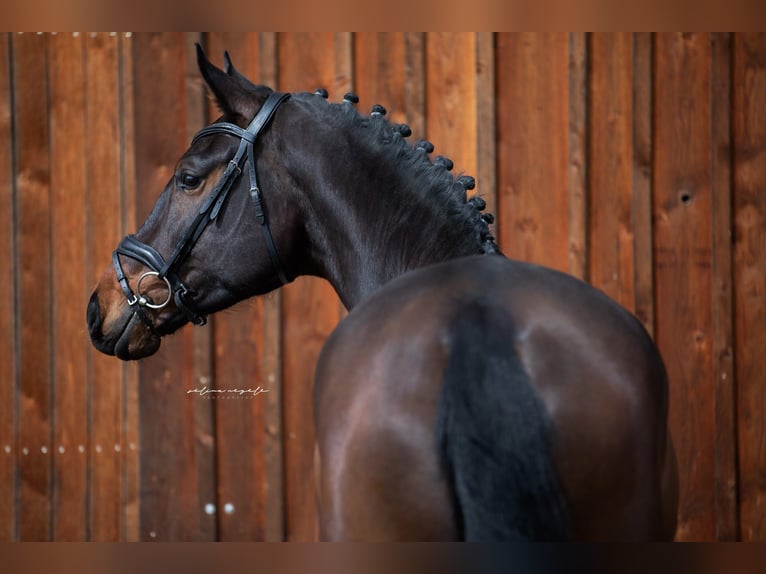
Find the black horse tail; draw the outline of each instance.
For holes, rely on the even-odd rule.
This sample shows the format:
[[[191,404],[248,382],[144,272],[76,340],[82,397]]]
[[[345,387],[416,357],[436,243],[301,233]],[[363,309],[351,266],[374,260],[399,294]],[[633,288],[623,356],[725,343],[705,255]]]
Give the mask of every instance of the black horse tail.
[[[470,541],[547,540],[567,540],[569,531],[565,500],[551,459],[551,422],[545,407],[533,388],[514,346],[514,328],[510,317],[498,305],[475,299],[464,303],[449,324],[450,353],[437,413],[436,430],[441,460],[453,488],[458,526],[462,539]]]

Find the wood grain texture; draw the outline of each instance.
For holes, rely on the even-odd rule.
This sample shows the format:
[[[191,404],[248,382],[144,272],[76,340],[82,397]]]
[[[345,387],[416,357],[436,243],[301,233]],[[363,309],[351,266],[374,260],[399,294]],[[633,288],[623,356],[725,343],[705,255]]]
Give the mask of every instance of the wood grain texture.
[[[264,541],[266,487],[264,451],[265,428],[264,415],[264,395],[249,394],[222,396],[214,401],[216,410],[217,458],[218,490],[217,501],[219,528],[219,539],[227,541]],[[262,301],[256,300],[240,304],[225,321],[215,321],[215,388],[225,390],[256,390],[260,387],[269,391],[269,386],[261,375],[263,339]],[[195,398],[196,402],[210,399]]]
[[[766,107],[766,36],[762,34],[737,34],[734,39],[733,78],[734,85],[732,126],[734,139],[733,192],[735,307],[736,374],[738,401],[740,527],[743,541],[766,540],[766,375],[766,327],[766,193]]]
[[[266,432],[264,395],[251,395],[235,396],[212,401],[215,411],[217,482],[216,506],[220,540],[229,541],[265,540],[267,486],[264,455]],[[229,313],[216,315],[214,323],[214,385],[216,389],[229,390],[270,389],[262,374],[262,350],[264,342],[263,299],[259,298],[236,305]],[[212,61],[219,66],[224,65],[221,56],[224,49],[228,50],[238,70],[257,83],[260,78],[260,53],[256,35],[244,33],[208,34],[207,43]],[[210,117],[216,117],[216,110],[210,109]],[[207,399],[193,399],[198,402],[212,402]],[[226,504],[234,511],[225,512]]]
[[[496,224],[491,228],[494,235],[497,235],[497,180],[496,165],[497,161],[496,148],[496,112],[495,41],[494,34],[480,31],[476,36],[476,81],[475,85],[476,93],[476,172],[477,188],[475,192],[485,200],[487,204],[485,211],[496,216]]]
[[[335,72],[334,91],[337,93],[355,93],[354,62],[354,34],[347,32],[337,32],[333,34],[334,54],[334,66]],[[344,304],[339,299],[338,316],[338,322],[344,319],[348,312]]]
[[[584,33],[569,33],[569,129],[568,152],[569,157],[568,184],[569,224],[569,273],[581,279],[586,279],[588,275],[588,210],[590,200],[587,187],[588,163],[587,137],[589,116],[588,103],[588,87],[590,78],[588,68],[589,58],[588,39]]]
[[[353,75],[353,55],[354,35],[348,32],[335,32],[333,35],[334,77],[333,88],[334,93],[343,94],[355,91],[355,79]]]
[[[434,154],[448,155],[455,165],[455,174],[465,173],[475,177],[477,166],[476,128],[477,114],[476,61],[476,35],[470,32],[428,32],[425,38],[426,49],[425,54],[427,65],[425,94],[426,102],[426,136],[435,146]]]
[[[588,219],[588,281],[628,309],[634,309],[634,267],[632,206],[633,202],[632,170],[633,148],[633,85],[632,81],[633,43],[630,33],[597,33],[590,36],[591,62],[590,66],[589,99],[588,178],[589,186]]]
[[[652,80],[652,65],[653,43],[651,33],[637,33],[633,39],[633,147],[632,170],[633,200],[632,210],[633,216],[634,243],[633,247],[635,262],[634,312],[650,334],[654,333],[654,280],[652,220],[652,171],[653,167],[652,106],[653,85]]]
[[[394,123],[411,123],[410,112],[407,105],[407,85],[409,79],[407,75],[407,45],[404,33],[390,33],[360,32],[354,34],[354,68],[353,73],[355,89],[362,100],[359,108],[367,114],[373,104],[382,104],[387,110],[387,119]]]
[[[569,39],[567,34],[559,33],[530,34],[502,33],[497,36],[497,57],[498,105],[498,202],[502,220],[499,239],[500,247],[508,256],[565,270],[569,267],[568,229],[569,225],[568,188]]]
[[[713,328],[712,355],[715,392],[715,434],[716,540],[735,541],[739,538],[737,490],[736,390],[734,384],[732,239],[731,182],[732,178],[731,105],[731,34],[712,34],[712,107],[712,152],[711,162],[713,235],[712,270],[712,312]]]
[[[210,541],[219,539],[217,514],[206,512],[207,504],[215,504],[217,487],[215,428],[215,404],[211,401],[202,400],[194,402],[195,457],[198,491],[197,511],[200,527],[198,539]],[[208,105],[208,98],[199,73],[196,54],[196,43],[205,44],[202,33],[189,32],[184,34],[186,73],[185,81],[187,95],[186,99],[187,119],[186,140],[187,146],[199,129],[208,123],[211,116]],[[193,357],[192,377],[200,387],[214,380],[214,357],[213,347],[215,318],[203,326],[191,329],[192,335]]]
[[[264,405],[264,421],[266,432],[264,439],[265,491],[265,514],[264,536],[266,541],[283,541],[285,537],[284,441],[283,426],[282,327],[281,317],[282,303],[282,292],[279,290],[262,299],[262,324],[264,333],[261,356],[261,378],[267,383],[269,392],[263,397]],[[277,54],[278,45],[277,34],[261,32],[258,36],[260,64],[259,69],[261,81],[267,85],[277,86],[279,65]]]
[[[285,519],[286,538],[290,541],[311,541],[317,539],[316,489],[313,473],[315,440],[312,391],[316,361],[324,341],[339,320],[339,302],[330,285],[318,279],[303,277],[283,289],[283,338],[285,489],[286,512]],[[334,37],[328,33],[283,33],[278,37],[279,70],[279,88],[284,91],[309,91],[322,86],[330,88],[334,85],[335,72],[333,59],[325,58],[324,54],[334,54]],[[340,99],[344,95],[330,93],[331,99]]]
[[[411,127],[413,133],[416,137],[426,133],[425,116],[425,33],[412,32],[404,34],[406,63],[405,72],[407,80],[405,84],[405,104],[407,111],[406,123]]]
[[[18,368],[16,357],[17,331],[15,297],[16,265],[15,240],[16,222],[14,218],[14,162],[12,124],[13,120],[12,105],[11,50],[11,33],[1,33],[0,38],[0,258],[6,262],[6,272],[0,275],[0,382],[0,479],[0,541],[16,541],[16,496],[17,492],[16,475],[16,391]]]
[[[714,392],[712,363],[711,270],[712,251],[710,166],[711,152],[710,43],[706,34],[659,34],[656,38],[654,97],[654,147],[653,196],[656,305],[656,339],[666,363],[670,384],[670,428],[675,441],[681,477],[678,540],[709,540],[715,538],[714,501]]]
[[[386,118],[393,124],[408,124],[413,131],[412,141],[425,137],[426,130],[425,99],[425,72],[424,68],[425,48],[425,34],[385,32],[380,33],[360,32],[354,34],[354,66],[353,75],[356,92],[365,100],[360,109],[363,113],[368,114],[373,104],[382,104],[387,110]]]
[[[90,264],[88,282],[92,287],[110,262],[111,250],[119,242],[122,232],[121,147],[119,134],[120,114],[119,39],[105,34],[89,35],[85,42],[85,55],[86,77],[84,87],[86,98],[86,140],[92,150],[87,155],[89,249],[88,256]],[[90,441],[88,452],[90,467],[90,539],[102,541],[120,540],[122,536],[123,470],[122,448],[126,448],[123,438],[124,412],[123,389],[123,368],[119,361],[90,349]]]
[[[82,88],[85,81],[85,50],[83,37],[63,34],[50,37],[49,48],[50,77],[51,213],[51,257],[53,288],[52,294],[53,388],[53,439],[50,448],[53,453],[53,539],[57,541],[82,541],[88,538],[88,468],[89,458],[78,452],[77,447],[88,443],[88,340],[85,328],[83,310],[88,297],[87,252],[80,247],[87,243],[87,175],[86,171],[85,94]]]
[[[157,354],[141,362],[139,369],[140,388],[139,401],[141,452],[141,474],[140,535],[142,540],[166,540],[193,541],[201,538],[195,442],[195,404],[186,393],[198,383],[194,379],[194,345],[191,327],[187,326],[172,337],[166,338]],[[171,176],[176,162],[188,145],[187,134],[184,35],[175,33],[145,34],[134,38],[135,114],[137,221],[143,221]],[[163,89],[158,91],[155,84],[162,77]]]
[[[119,129],[120,159],[120,181],[122,210],[120,219],[121,231],[118,235],[123,236],[137,228],[136,215],[136,202],[135,139],[133,41],[133,34],[125,33],[119,39],[119,88],[121,116],[118,123]],[[139,504],[140,500],[140,454],[138,380],[138,367],[135,362],[121,365],[122,380],[123,414],[124,418],[122,458],[123,469],[122,478],[124,483],[122,505],[123,541],[135,542],[140,540]]]
[[[762,192],[766,184],[766,34],[608,34],[368,33],[0,34],[0,256],[10,263],[0,278],[0,411],[0,540],[316,540],[312,388],[316,355],[343,312],[329,285],[305,277],[286,289],[212,318],[206,329],[186,329],[165,341],[158,357],[125,365],[90,348],[83,320],[88,295],[120,237],[141,225],[194,131],[218,114],[206,101],[194,59],[193,41],[200,39],[218,64],[227,48],[240,72],[273,87],[304,92],[325,86],[336,103],[349,89],[359,93],[362,114],[377,102],[389,109],[388,120],[410,124],[414,140],[427,137],[462,170],[472,174],[497,219],[496,232],[504,252],[586,277],[634,311],[660,345],[671,379],[671,428],[678,449],[682,493],[679,540],[765,540],[764,480],[766,301],[766,206]],[[240,387],[251,381],[270,390],[249,401],[188,400],[186,390],[206,383]]]
[[[33,34],[14,34],[13,39],[14,67],[14,111],[16,134],[17,243],[18,247],[17,272],[17,296],[19,331],[18,346],[19,368],[18,405],[19,429],[17,454],[19,467],[19,536],[22,541],[50,540],[52,536],[51,458],[52,406],[51,259],[50,159],[48,113],[48,36]]]

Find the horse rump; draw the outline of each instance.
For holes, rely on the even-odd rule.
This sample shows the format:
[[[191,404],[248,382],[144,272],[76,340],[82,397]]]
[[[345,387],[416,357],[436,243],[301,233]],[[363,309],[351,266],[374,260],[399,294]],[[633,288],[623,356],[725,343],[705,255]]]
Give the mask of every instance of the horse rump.
[[[454,492],[456,518],[461,538],[468,541],[565,540],[569,537],[565,500],[550,455],[552,425],[545,406],[537,395],[515,349],[514,327],[510,316],[500,306],[478,298],[460,303],[449,325],[450,351],[437,413],[436,435],[440,458]]]

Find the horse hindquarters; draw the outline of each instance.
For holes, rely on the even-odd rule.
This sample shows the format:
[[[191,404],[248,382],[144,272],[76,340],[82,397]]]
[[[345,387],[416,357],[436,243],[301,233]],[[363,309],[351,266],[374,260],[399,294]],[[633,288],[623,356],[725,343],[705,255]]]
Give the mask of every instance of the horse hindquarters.
[[[540,540],[562,540],[568,537],[569,530],[564,498],[550,456],[550,423],[545,407],[536,394],[514,348],[514,333],[511,318],[497,305],[473,299],[460,307],[449,326],[451,349],[438,409],[436,430],[442,462],[454,488],[460,529],[465,540],[496,541],[527,539]]]

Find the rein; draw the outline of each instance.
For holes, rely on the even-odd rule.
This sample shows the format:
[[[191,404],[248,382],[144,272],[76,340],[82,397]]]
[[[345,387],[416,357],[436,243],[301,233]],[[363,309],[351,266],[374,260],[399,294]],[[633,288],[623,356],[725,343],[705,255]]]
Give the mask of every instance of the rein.
[[[188,256],[207,225],[217,218],[233,185],[241,174],[246,163],[250,182],[250,193],[262,231],[271,262],[281,283],[285,284],[291,281],[283,268],[269,226],[262,195],[257,183],[256,168],[253,147],[255,141],[272,119],[278,107],[289,98],[291,94],[274,92],[268,96],[261,108],[245,130],[232,123],[222,122],[205,127],[194,136],[192,145],[201,138],[214,134],[221,133],[240,138],[240,145],[208,199],[203,204],[177,245],[167,262],[156,249],[140,241],[132,234],[122,239],[112,256],[113,264],[118,281],[131,308],[154,334],[158,334],[145,309],[162,309],[174,300],[176,307],[195,325],[205,325],[207,316],[198,312],[188,298],[193,292],[178,276],[179,267]],[[141,284],[148,276],[154,276],[164,281],[168,290],[168,297],[162,303],[155,303],[141,292]],[[131,288],[120,262],[120,254],[138,261],[150,269],[139,277],[135,293]]]

